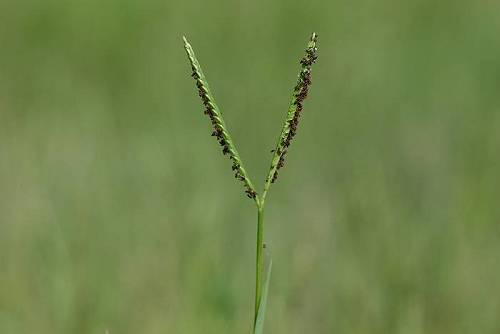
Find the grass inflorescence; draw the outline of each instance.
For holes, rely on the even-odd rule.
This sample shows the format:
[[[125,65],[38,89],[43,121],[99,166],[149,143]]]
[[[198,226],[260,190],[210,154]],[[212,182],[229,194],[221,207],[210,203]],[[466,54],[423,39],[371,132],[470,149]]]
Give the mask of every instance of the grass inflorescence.
[[[195,80],[199,95],[205,108],[204,112],[209,118],[213,127],[212,136],[216,137],[224,155],[228,155],[232,162],[232,169],[236,178],[244,183],[246,195],[255,201],[258,215],[257,224],[256,271],[255,305],[254,324],[254,334],[262,334],[267,291],[272,263],[270,257],[265,265],[265,261],[263,234],[264,205],[266,196],[271,184],[275,182],[278,176],[278,171],[284,166],[285,158],[293,138],[295,137],[303,108],[303,103],[308,94],[311,83],[311,69],[317,58],[317,34],[313,33],[305,51],[305,55],[300,60],[301,67],[288,110],[276,147],[273,151],[273,156],[269,172],[264,184],[262,196],[257,193],[244,167],[241,159],[222,117],[220,110],[216,104],[200,65],[191,46],[184,37],[185,48],[191,65],[192,76]]]
[[[285,158],[292,140],[295,137],[303,108],[303,103],[308,94],[311,83],[311,69],[317,58],[317,49],[316,45],[317,39],[317,35],[313,33],[307,48],[306,48],[304,57],[300,59],[301,69],[299,73],[296,85],[293,92],[287,116],[276,148],[272,151],[274,155],[267,181],[274,183],[277,179],[279,170],[284,166]]]
[[[204,112],[210,119],[213,129],[212,136],[215,136],[222,149],[222,153],[225,155],[229,155],[229,157],[232,162],[232,168],[235,178],[243,182],[245,187],[245,192],[248,197],[255,199],[257,195],[257,193],[244,168],[241,160],[225,124],[221,114],[210,91],[209,87],[202,70],[191,46],[184,36],[185,49],[191,64],[192,74],[197,86],[199,95],[205,108]]]

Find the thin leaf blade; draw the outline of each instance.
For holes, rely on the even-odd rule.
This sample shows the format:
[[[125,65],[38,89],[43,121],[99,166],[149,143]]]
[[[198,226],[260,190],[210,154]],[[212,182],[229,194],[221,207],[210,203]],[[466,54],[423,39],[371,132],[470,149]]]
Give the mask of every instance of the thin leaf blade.
[[[268,263],[266,269],[265,278],[262,290],[262,294],[258,312],[255,322],[254,329],[254,334],[263,334],[264,323],[266,311],[269,284],[271,275],[272,267],[272,260],[266,252],[266,258]]]

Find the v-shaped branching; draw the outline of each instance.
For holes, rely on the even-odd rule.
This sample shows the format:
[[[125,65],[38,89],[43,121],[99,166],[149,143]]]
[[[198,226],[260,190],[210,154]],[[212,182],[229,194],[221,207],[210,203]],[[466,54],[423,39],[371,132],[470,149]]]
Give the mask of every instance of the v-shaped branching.
[[[289,108],[276,147],[273,151],[273,156],[269,172],[265,182],[263,191],[260,197],[256,191],[244,167],[238,152],[222,117],[220,110],[216,104],[200,65],[191,46],[184,36],[183,40],[192,70],[192,76],[195,80],[199,95],[205,108],[205,113],[210,119],[213,129],[212,136],[215,136],[221,147],[224,155],[228,155],[232,162],[232,169],[235,173],[235,177],[244,183],[246,196],[255,200],[258,211],[257,236],[256,275],[254,334],[262,333],[267,288],[272,262],[268,260],[267,271],[264,267],[263,217],[265,199],[271,184],[277,180],[279,170],[283,167],[286,155],[292,140],[296,134],[301,114],[303,110],[303,103],[308,94],[311,83],[311,69],[317,58],[317,35],[313,33],[307,46],[304,57],[300,61],[301,67],[296,84],[293,91]],[[264,271],[266,274],[264,279]]]

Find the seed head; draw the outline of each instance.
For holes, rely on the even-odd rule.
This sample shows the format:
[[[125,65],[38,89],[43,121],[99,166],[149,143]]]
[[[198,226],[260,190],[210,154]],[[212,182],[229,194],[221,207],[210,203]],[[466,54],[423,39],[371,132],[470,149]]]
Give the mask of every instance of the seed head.
[[[191,75],[195,81],[196,86],[204,108],[204,114],[208,116],[213,128],[211,135],[215,137],[222,149],[223,155],[229,155],[229,157],[232,161],[232,169],[235,173],[235,178],[243,182],[245,187],[245,192],[248,197],[255,199],[257,194],[243,166],[240,158],[227,129],[220,112],[210,91],[208,84],[198,61],[191,46],[184,37],[185,48],[191,65],[192,74]]]
[[[292,94],[292,98],[286,119],[277,146],[272,152],[274,152],[273,162],[271,165],[270,173],[266,182],[274,183],[278,176],[278,170],[284,166],[285,156],[291,143],[297,132],[301,115],[303,110],[303,101],[307,98],[311,82],[311,71],[312,65],[317,61],[317,50],[316,46],[317,40],[317,34],[313,33],[305,51],[305,55],[300,59],[301,69],[299,73],[296,85]]]

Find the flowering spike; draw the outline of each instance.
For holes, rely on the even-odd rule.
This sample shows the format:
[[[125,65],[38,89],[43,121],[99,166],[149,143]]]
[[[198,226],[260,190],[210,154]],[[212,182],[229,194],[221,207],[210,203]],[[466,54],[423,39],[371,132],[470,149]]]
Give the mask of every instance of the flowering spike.
[[[262,201],[264,200],[271,183],[275,182],[278,176],[278,170],[284,166],[285,157],[292,140],[296,134],[301,114],[303,110],[303,102],[308,94],[311,83],[311,69],[317,58],[317,34],[313,33],[306,49],[304,57],[300,61],[301,67],[296,84],[293,91],[291,100],[286,118],[279,138],[276,147],[272,152],[274,153],[271,164],[268,176],[266,180],[262,197]]]
[[[213,129],[212,136],[216,137],[217,140],[222,148],[222,152],[224,155],[228,154],[230,159],[233,161],[233,170],[237,170],[236,178],[244,183],[245,187],[245,193],[251,198],[257,201],[257,193],[250,179],[243,166],[241,159],[222,117],[221,113],[210,90],[208,83],[204,75],[200,65],[191,46],[185,37],[183,37],[186,52],[190,62],[192,71],[192,76],[195,80],[199,95],[205,108],[204,112],[210,119]]]

